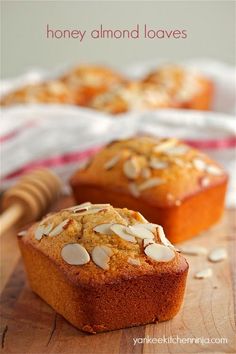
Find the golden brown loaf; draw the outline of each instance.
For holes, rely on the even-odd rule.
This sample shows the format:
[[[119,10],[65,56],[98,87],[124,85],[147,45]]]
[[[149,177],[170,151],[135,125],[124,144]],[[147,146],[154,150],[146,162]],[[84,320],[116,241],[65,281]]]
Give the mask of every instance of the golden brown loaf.
[[[89,163],[86,167],[76,172],[71,179],[71,184],[76,201],[80,203],[87,200],[95,203],[110,202],[116,207],[126,207],[139,211],[152,222],[161,224],[164,228],[168,238],[173,242],[178,242],[196,235],[218,221],[223,212],[225,192],[227,183],[227,176],[220,166],[198,150],[192,148],[175,139],[160,139],[152,137],[136,137],[125,140],[116,141],[101,150]]]
[[[178,312],[183,299],[188,266],[186,260],[179,254],[165,237],[162,227],[149,223],[140,213],[126,209],[116,209],[108,204],[100,204],[94,205],[89,202],[49,215],[40,222],[32,226],[24,236],[19,237],[19,243],[30,285],[35,292],[73,325],[85,331],[93,333],[161,321],[169,320]]]
[[[189,69],[174,65],[164,66],[150,73],[142,79],[135,81],[130,80],[119,73],[107,67],[88,65],[81,65],[70,70],[57,79],[35,84],[24,86],[4,96],[1,100],[0,104],[6,106],[22,103],[56,103],[80,105],[115,114],[136,110],[135,111],[151,110],[161,108],[173,108],[210,109],[213,93],[213,83],[205,77]]]
[[[206,110],[210,109],[213,95],[213,85],[210,80],[192,70],[173,65],[166,65],[148,74],[143,80],[130,82],[115,87],[105,93],[96,96],[92,102],[90,107],[103,111],[114,114],[122,113],[130,111],[134,111],[152,110],[160,108],[184,108]]]
[[[7,94],[1,99],[1,105],[6,106],[23,103],[52,103],[71,104],[84,106],[88,106],[92,98],[99,94],[104,93],[112,87],[125,81],[124,78],[118,73],[106,67],[99,66],[81,65],[70,70],[65,74],[57,79],[25,86]]]
[[[176,65],[164,65],[149,73],[143,80],[144,83],[148,83],[154,85],[160,89],[166,92],[171,98],[173,107],[177,106],[180,108],[186,108],[204,110],[210,110],[213,97],[214,88],[213,87],[213,82],[209,79],[195,70],[193,69],[189,69]]]

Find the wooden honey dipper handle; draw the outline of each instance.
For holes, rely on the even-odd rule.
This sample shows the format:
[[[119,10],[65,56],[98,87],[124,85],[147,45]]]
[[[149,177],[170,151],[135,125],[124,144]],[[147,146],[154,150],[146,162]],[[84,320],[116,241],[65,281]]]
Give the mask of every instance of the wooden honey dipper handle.
[[[45,213],[48,208],[56,198],[58,196],[61,189],[61,182],[57,176],[48,169],[37,169],[30,173],[23,176],[17,184],[4,193],[2,205],[4,210],[3,214],[0,217],[0,229],[2,233],[19,221],[22,223],[26,224],[37,219]]]

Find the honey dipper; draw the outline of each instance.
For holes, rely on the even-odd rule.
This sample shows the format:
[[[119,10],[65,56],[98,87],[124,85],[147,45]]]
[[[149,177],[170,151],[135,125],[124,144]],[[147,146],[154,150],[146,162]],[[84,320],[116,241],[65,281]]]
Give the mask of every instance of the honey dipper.
[[[0,217],[0,230],[3,232],[13,225],[20,222],[22,225],[22,221],[26,224],[37,219],[44,214],[59,194],[62,185],[60,180],[56,175],[46,168],[42,168],[33,171],[23,176],[16,185],[11,188],[4,193],[2,203],[3,212]]]

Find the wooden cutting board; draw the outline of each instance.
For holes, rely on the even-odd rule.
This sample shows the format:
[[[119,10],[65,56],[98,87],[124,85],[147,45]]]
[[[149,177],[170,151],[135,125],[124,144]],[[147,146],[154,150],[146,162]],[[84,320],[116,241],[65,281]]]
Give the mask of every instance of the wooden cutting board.
[[[221,222],[209,231],[184,244],[201,245],[210,250],[215,247],[222,246],[227,248],[229,253],[229,259],[222,262],[213,264],[208,262],[205,256],[187,256],[190,266],[185,299],[181,311],[173,320],[158,324],[137,327],[94,335],[85,334],[74,328],[36,295],[32,293],[27,283],[16,239],[16,230],[12,230],[1,237],[1,349],[2,353],[32,354],[51,353],[55,354],[62,353],[87,353],[91,354],[142,353],[236,353],[235,332],[236,268],[235,245],[235,210],[227,210]],[[213,277],[201,280],[194,279],[195,272],[210,266],[213,270]],[[226,337],[227,343],[209,343],[204,345],[196,343],[187,343],[194,338],[204,338],[208,341],[218,342]],[[69,198],[64,198],[55,209],[70,205],[73,201]],[[170,339],[171,337],[178,342],[176,344],[164,343],[157,343],[158,338]],[[134,346],[134,338],[138,341]]]

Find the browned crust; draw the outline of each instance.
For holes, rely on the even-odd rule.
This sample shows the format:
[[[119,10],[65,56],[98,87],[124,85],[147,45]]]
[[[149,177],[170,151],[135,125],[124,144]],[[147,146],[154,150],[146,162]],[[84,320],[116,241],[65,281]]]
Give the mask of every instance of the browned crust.
[[[70,281],[62,271],[51,259],[27,242],[24,242],[23,238],[19,238],[19,243],[30,285],[35,293],[37,294],[73,325],[86,332],[95,333],[127,327],[141,325],[158,321],[164,321],[173,318],[179,310],[183,299],[188,265],[182,256],[178,271],[163,274],[159,273],[151,275],[143,275],[137,278],[133,278],[104,285],[104,284],[94,286],[86,287],[81,286],[79,282],[75,283]]]

